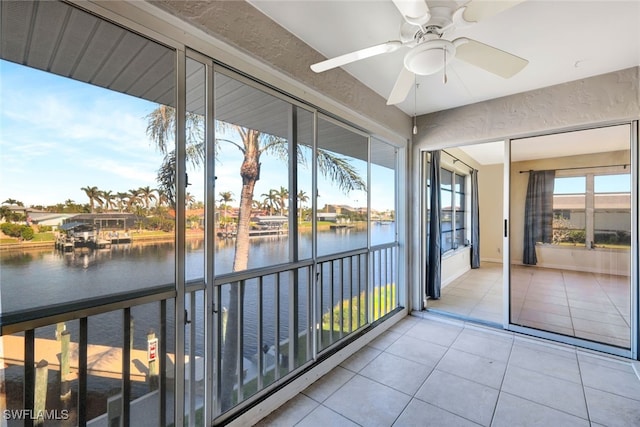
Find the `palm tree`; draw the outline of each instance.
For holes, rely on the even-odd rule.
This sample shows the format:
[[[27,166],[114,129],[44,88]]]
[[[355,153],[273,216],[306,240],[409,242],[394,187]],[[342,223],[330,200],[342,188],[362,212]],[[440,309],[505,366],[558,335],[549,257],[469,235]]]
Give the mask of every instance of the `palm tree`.
[[[22,202],[15,199],[9,198],[2,202],[2,204],[4,204],[15,205],[23,207],[24,206],[23,202]]]
[[[169,204],[169,199],[166,191],[162,189],[156,189],[157,197],[157,207],[165,206],[165,205]]]
[[[190,209],[195,201],[196,201],[195,196],[187,192],[185,195],[185,203]]]
[[[146,131],[147,135],[155,144],[157,148],[164,156],[163,162],[157,174],[157,180],[160,184],[160,189],[165,192],[170,204],[175,204],[175,174],[176,166],[175,149],[169,149],[174,144],[175,130],[175,108],[168,106],[160,105],[146,116],[148,125]],[[204,118],[200,115],[188,112],[186,116],[186,159],[194,166],[200,166],[204,161],[205,152],[204,137]]]
[[[138,192],[139,196],[144,203],[148,213],[150,209],[151,200],[156,200],[156,198],[155,194],[152,194],[156,191],[155,189],[151,189],[148,185],[144,187],[139,187]]]
[[[130,189],[128,193],[127,194],[127,211],[132,212],[133,212],[134,207],[138,206],[140,200],[141,202],[139,189]]]
[[[104,203],[104,205],[107,211],[113,208],[114,206],[114,200],[116,199],[116,195],[114,195],[112,191],[108,190],[110,191],[101,191],[100,196]]]
[[[81,190],[85,192],[85,193],[89,199],[89,203],[91,211],[91,213],[95,213],[95,204],[98,200],[101,205],[102,203],[102,199],[100,198],[101,192],[96,186],[88,186],[86,187],[82,187]]]
[[[3,219],[3,217],[6,221],[10,222],[9,220],[11,213],[12,213],[10,208],[7,206],[0,206],[0,221],[4,220]]]
[[[124,207],[127,202],[129,197],[129,193],[125,192],[117,192],[116,195],[118,211],[122,212]]]
[[[233,197],[233,192],[229,191],[224,191],[226,192],[220,192],[219,195],[221,198],[218,200],[222,203],[221,207],[224,206],[224,217],[226,220],[227,216],[228,204],[232,201],[236,201]]]
[[[264,193],[261,195],[263,198],[263,204],[267,207],[269,211],[269,215],[273,215],[273,211],[276,206],[277,208],[278,198],[278,194],[277,190],[273,189],[271,189],[268,193]]]
[[[302,219],[302,212],[303,204],[307,202],[309,199],[309,197],[304,190],[299,190],[298,195],[297,193],[298,207],[298,213],[299,221],[303,220]]]
[[[236,133],[240,142],[226,139],[217,139],[215,144],[228,143],[240,150],[243,156],[240,173],[242,179],[233,265],[233,271],[242,271],[247,269],[249,256],[249,238],[251,210],[255,187],[260,177],[260,159],[263,154],[270,154],[286,161],[288,154],[288,140],[234,124],[216,122],[222,134]],[[222,396],[222,407],[224,411],[232,405],[232,391],[238,374],[235,369],[237,357],[243,357],[238,353],[236,333],[239,325],[239,315],[237,308],[240,302],[244,301],[244,288],[235,283],[229,287],[229,308],[223,340],[221,388],[225,391]],[[161,186],[169,195],[174,195],[176,162],[175,151],[167,151],[168,142],[175,134],[175,112],[171,107],[161,106],[149,115],[147,134],[166,157],[158,173],[158,180]],[[347,193],[351,190],[367,188],[365,183],[347,159],[339,157],[327,151],[320,149],[316,152],[319,171],[334,180],[340,189]],[[186,148],[187,160],[195,164],[203,164],[204,156],[203,117],[187,113],[186,121],[187,131]],[[297,157],[300,162],[305,161],[303,150],[298,146]]]
[[[288,201],[289,193],[288,189],[282,186],[281,185],[279,190],[276,190],[277,196],[277,203],[280,209],[280,215],[284,217],[284,211],[286,207],[286,202]]]

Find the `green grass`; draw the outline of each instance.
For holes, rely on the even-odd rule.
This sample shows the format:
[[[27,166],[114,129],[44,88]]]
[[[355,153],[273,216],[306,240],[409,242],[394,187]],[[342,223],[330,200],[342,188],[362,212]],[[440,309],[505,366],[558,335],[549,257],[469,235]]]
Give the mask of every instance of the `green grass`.
[[[44,233],[36,233],[35,232],[34,237],[31,241],[32,242],[42,242],[55,241],[55,236],[53,232],[46,232]]]
[[[16,244],[19,242],[18,239],[14,238],[0,238],[0,244]]]
[[[355,296],[350,300],[344,300],[334,306],[332,311],[324,313],[322,319],[322,325],[321,348],[325,348],[334,342],[365,325],[366,321],[365,300],[365,294],[363,291],[359,296]],[[397,308],[394,303],[397,297],[396,289],[396,285],[392,283],[381,287],[375,287],[373,291],[373,299],[372,303],[373,317],[369,322],[373,322]],[[342,327],[340,325],[342,313]],[[333,340],[330,338],[333,334]],[[342,305],[342,312],[340,309]]]

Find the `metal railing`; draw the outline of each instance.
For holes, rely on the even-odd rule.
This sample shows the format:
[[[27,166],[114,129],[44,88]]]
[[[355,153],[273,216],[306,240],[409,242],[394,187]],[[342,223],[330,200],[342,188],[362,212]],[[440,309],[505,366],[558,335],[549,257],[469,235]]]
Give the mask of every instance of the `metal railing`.
[[[55,418],[56,425],[91,426],[121,418],[123,425],[136,425],[138,419],[157,420],[157,425],[167,425],[173,422],[173,398],[184,398],[185,418],[190,426],[202,424],[202,408],[205,399],[206,357],[214,357],[213,413],[220,420],[250,404],[314,363],[321,354],[348,341],[355,332],[398,308],[397,275],[398,244],[392,243],[372,248],[352,251],[310,260],[218,276],[212,286],[217,307],[213,314],[218,339],[212,355],[207,354],[205,332],[206,318],[204,281],[187,283],[185,299],[185,397],[174,396],[175,342],[174,313],[175,291],[173,285],[102,297],[92,301],[76,302],[45,309],[3,315],[2,336],[6,409],[27,410],[21,415],[44,413]],[[34,419],[25,416],[24,425],[34,425]]]

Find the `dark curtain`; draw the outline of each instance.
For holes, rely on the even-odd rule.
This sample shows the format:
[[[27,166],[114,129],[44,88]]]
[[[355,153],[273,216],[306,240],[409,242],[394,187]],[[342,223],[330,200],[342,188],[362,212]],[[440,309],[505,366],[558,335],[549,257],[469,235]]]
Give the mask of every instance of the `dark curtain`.
[[[479,218],[478,184],[478,171],[474,169],[471,172],[471,213],[470,211],[471,219],[471,268],[476,269],[480,267],[480,256],[479,245],[480,241]]]
[[[553,198],[555,171],[530,171],[525,206],[525,221],[524,240],[523,263],[529,265],[537,265],[537,259],[535,247],[537,242],[547,243],[551,243],[552,239],[553,211]]]
[[[429,224],[429,236],[427,244],[427,282],[426,286],[427,296],[433,299],[439,299],[441,290],[441,210],[440,189],[441,185],[440,174],[440,162],[441,152],[439,150],[431,152],[431,158],[429,174],[430,178],[430,192],[429,209],[431,214]]]

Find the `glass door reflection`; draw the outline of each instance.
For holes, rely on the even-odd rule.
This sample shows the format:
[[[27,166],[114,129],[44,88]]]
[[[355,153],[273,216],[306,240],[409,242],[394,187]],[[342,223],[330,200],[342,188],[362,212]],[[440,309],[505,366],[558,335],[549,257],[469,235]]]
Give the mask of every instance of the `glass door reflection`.
[[[631,281],[632,203],[630,125],[621,125],[511,141],[510,230],[510,323],[627,349],[631,347]]]

